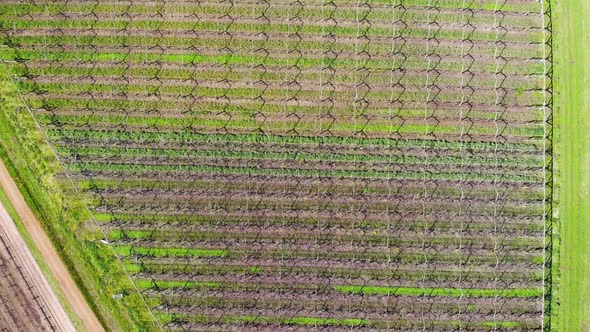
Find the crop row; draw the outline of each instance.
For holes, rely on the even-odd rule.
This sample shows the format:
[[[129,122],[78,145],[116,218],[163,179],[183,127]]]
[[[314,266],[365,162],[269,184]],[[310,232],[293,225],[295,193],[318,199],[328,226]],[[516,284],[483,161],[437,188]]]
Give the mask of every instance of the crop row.
[[[388,271],[387,264],[360,258],[351,266],[344,268],[345,263],[336,259],[328,261],[323,258],[303,257],[296,259],[289,257],[278,259],[279,265],[274,266],[267,263],[274,257],[243,257],[243,262],[227,259],[197,258],[178,257],[173,259],[155,258],[144,255],[133,255],[125,259],[129,271],[137,273],[136,277],[151,276],[155,282],[177,277],[187,281],[201,281],[207,283],[221,283],[229,286],[224,287],[231,289],[234,284],[249,283],[256,288],[272,291],[278,281],[294,287],[321,288],[335,291],[328,285],[357,283],[366,287],[367,295],[380,295],[395,294],[395,289],[385,286],[395,284],[399,287],[410,287],[418,285],[425,287],[444,287],[462,289],[488,287],[495,284],[499,289],[494,289],[494,293],[499,294],[508,288],[516,290],[526,289],[531,290],[520,296],[533,298],[540,294],[539,283],[542,278],[541,269],[538,265],[528,265],[523,261],[503,258],[500,264],[489,263],[490,267],[496,267],[497,272],[482,272],[477,270],[484,260],[480,258],[458,262],[439,260],[429,256],[430,260],[414,260],[408,253],[408,258],[397,263],[401,269],[394,272]],[[365,274],[358,275],[353,268],[367,270]],[[449,271],[449,266],[456,264],[461,266]],[[536,268],[536,272],[524,273],[532,267]],[[403,269],[412,264],[414,269]],[[351,288],[342,292],[351,294]],[[509,269],[505,266],[515,264]],[[440,266],[443,268],[433,269]]]
[[[263,142],[252,142],[221,140],[208,142],[206,146],[199,146],[184,144],[180,145],[176,142],[164,141],[132,141],[116,140],[116,135],[111,136],[111,140],[103,141],[83,138],[78,139],[60,135],[54,142],[60,153],[69,154],[94,154],[98,153],[115,154],[122,156],[150,156],[159,157],[182,158],[198,156],[237,157],[241,155],[256,158],[281,158],[286,160],[335,161],[345,161],[362,162],[369,161],[399,163],[418,163],[426,156],[431,163],[437,164],[462,165],[507,165],[527,167],[543,167],[541,159],[537,156],[508,149],[473,151],[467,143],[465,147],[454,148],[414,146],[401,146],[393,139],[390,146],[380,146],[332,145],[292,144],[269,141]]]
[[[123,192],[130,195],[140,195],[148,191],[153,192],[155,196],[163,196],[176,195],[184,197],[200,193],[210,193],[217,196],[224,192],[230,191],[240,194],[262,194],[279,195],[283,193],[291,192],[307,197],[360,198],[380,200],[387,199],[395,202],[412,197],[418,199],[423,197],[454,200],[468,200],[476,198],[488,201],[498,199],[503,201],[528,202],[542,201],[542,186],[521,188],[519,183],[500,183],[480,181],[429,181],[425,183],[422,179],[409,179],[403,180],[391,178],[383,180],[372,179],[330,178],[305,178],[262,176],[205,174],[196,178],[183,178],[163,177],[156,179],[147,175],[143,180],[133,176],[119,177],[99,175],[98,174],[79,180],[79,187],[95,195]]]
[[[212,66],[230,66],[239,68],[240,65],[253,67],[259,65],[264,59],[264,66],[268,68],[276,67],[291,68],[296,65],[302,70],[308,68],[325,69],[329,64],[331,68],[345,70],[351,67],[356,68],[360,66],[382,71],[394,69],[401,64],[392,63],[392,54],[388,52],[375,59],[364,60],[360,65],[355,58],[355,53],[349,55],[353,58],[338,57],[333,59],[328,59],[323,52],[309,52],[308,56],[300,59],[288,54],[288,50],[279,50],[267,56],[264,52],[247,49],[230,55],[226,54],[221,54],[215,49],[202,50],[198,52],[193,51],[189,45],[179,46],[165,46],[160,50],[148,49],[138,46],[96,45],[92,44],[92,47],[59,45],[54,46],[41,44],[32,46],[20,45],[19,50],[0,48],[0,54],[4,60],[36,60],[57,61],[106,62],[115,66],[123,63],[136,64],[147,63],[156,68],[167,63],[191,66],[200,64]],[[539,61],[535,61],[519,58],[507,58],[508,62],[502,66],[502,72],[508,75],[535,75],[540,77],[543,72],[543,64]],[[460,45],[455,45],[454,52],[445,55],[441,49],[441,58],[436,70],[447,71],[462,71],[463,61],[460,57]],[[407,54],[403,53],[404,57],[408,57],[403,63],[403,68],[424,70],[424,56],[419,53],[414,54],[410,48]],[[473,68],[474,72],[483,71],[492,74],[496,71],[497,66],[492,57],[484,61],[480,59],[477,65]],[[264,68],[251,68],[255,72]],[[426,51],[421,46],[417,51]]]
[[[399,268],[394,270],[388,269],[386,263],[379,265],[356,262],[354,267],[346,267],[339,262],[326,262],[316,263],[313,259],[292,261],[288,259],[282,260],[283,265],[278,264],[270,265],[268,261],[251,259],[241,264],[234,261],[215,261],[210,265],[190,264],[186,256],[172,259],[155,259],[150,256],[133,255],[124,258],[128,269],[139,280],[150,279],[161,288],[167,288],[197,291],[201,288],[219,288],[223,285],[225,289],[251,291],[255,288],[280,291],[281,285],[304,290],[330,284],[332,277],[343,285],[355,284],[369,287],[382,287],[383,292],[371,295],[384,295],[396,293],[391,285],[397,283],[415,285],[424,283],[436,288],[443,284],[454,284],[457,288],[466,290],[485,286],[495,282],[502,287],[512,287],[512,289],[529,289],[526,287],[536,287],[542,278],[542,270],[531,271],[525,263],[515,266],[509,266],[502,264],[487,266],[479,266],[476,262],[464,260],[458,268],[446,262],[429,261],[428,265],[411,263],[399,264]],[[324,290],[334,292],[333,286],[324,287]],[[173,279],[175,287],[165,285]],[[292,266],[293,262],[298,262],[299,266]],[[209,259],[206,263],[212,263]]]
[[[201,1],[197,3],[189,1],[180,1],[170,4],[143,2],[130,4],[126,3],[106,1],[99,3],[81,1],[68,3],[68,5],[48,3],[28,4],[17,1],[11,0],[3,3],[1,10],[18,16],[39,13],[58,15],[62,13],[94,13],[101,17],[106,13],[127,13],[131,15],[148,13],[157,18],[157,13],[178,12],[189,16],[195,13],[203,12],[207,13],[219,11],[221,15],[231,10],[237,14],[241,12],[247,14],[255,10],[262,11],[263,6],[256,0],[247,0],[232,4],[230,10],[230,4],[208,1]],[[514,1],[499,3],[494,0],[487,0],[469,3],[469,8],[481,12],[492,12],[496,10],[500,10],[510,13],[521,13],[520,15],[532,15],[540,13],[540,4],[533,1]],[[391,14],[394,6],[402,5],[408,9],[424,10],[432,7],[432,1],[426,0],[397,0],[393,2],[381,0],[372,0],[370,8],[376,18],[378,13],[388,18]],[[307,17],[315,18],[325,16],[333,6],[323,1],[316,0],[312,1],[307,0],[302,9],[301,17]],[[366,12],[368,8],[360,8],[355,0],[347,2],[335,4],[338,14],[341,10],[345,15],[338,18],[350,20],[355,20],[359,12]],[[276,9],[276,15],[283,17],[299,9],[299,5],[286,1],[276,1],[264,12],[270,14]],[[467,6],[460,0],[435,1],[436,8],[447,9],[459,9]]]
[[[517,218],[511,220],[505,217],[499,216],[492,220],[486,220],[483,215],[467,209],[462,215],[437,216],[434,220],[417,220],[409,213],[403,217],[395,215],[384,216],[380,218],[365,216],[351,220],[340,216],[327,217],[319,215],[313,216],[309,215],[293,217],[283,216],[267,216],[263,218],[246,214],[229,214],[222,217],[216,214],[172,215],[165,215],[151,214],[147,211],[137,214],[122,214],[110,213],[96,214],[96,217],[106,230],[113,230],[112,236],[118,239],[123,236],[122,232],[131,231],[142,231],[147,234],[149,229],[158,229],[164,231],[178,230],[182,229],[190,233],[202,228],[207,229],[219,227],[234,227],[253,228],[257,226],[268,228],[292,230],[298,228],[319,232],[326,230],[388,234],[392,236],[400,236],[411,232],[425,234],[431,237],[440,234],[453,234],[467,239],[471,236],[489,236],[491,229],[497,237],[509,235],[531,237],[540,235],[544,228],[536,221],[528,221]]]
[[[461,142],[437,140],[377,138],[364,138],[329,136],[288,136],[268,135],[216,134],[193,132],[140,132],[111,130],[105,131],[78,129],[69,130],[62,129],[58,130],[47,130],[50,137],[56,140],[60,138],[83,140],[89,140],[104,142],[108,145],[114,142],[136,142],[143,145],[147,144],[166,143],[175,144],[184,148],[192,146],[204,146],[226,142],[232,145],[240,143],[255,146],[262,144],[277,144],[283,146],[297,146],[298,150],[310,146],[316,146],[330,150],[332,146],[364,153],[373,149],[390,149],[394,150],[406,148],[421,148],[424,152],[435,154],[439,151],[446,150],[466,150],[469,154],[490,153],[503,157],[508,157],[512,154],[525,154],[530,157],[539,157],[541,146],[522,142],[516,143],[500,143],[470,140]]]

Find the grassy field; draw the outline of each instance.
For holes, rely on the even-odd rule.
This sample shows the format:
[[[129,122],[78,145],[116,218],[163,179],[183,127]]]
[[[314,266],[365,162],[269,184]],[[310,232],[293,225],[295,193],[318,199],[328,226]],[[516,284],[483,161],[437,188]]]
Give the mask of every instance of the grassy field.
[[[588,88],[590,81],[590,50],[587,46],[590,42],[590,20],[587,14],[590,10],[590,2],[581,0],[555,1],[555,60],[557,98],[556,103],[560,118],[559,166],[561,183],[559,211],[559,216],[561,224],[560,273],[558,300],[559,306],[557,331],[588,331],[590,327],[590,244],[588,237],[590,226],[590,94]]]

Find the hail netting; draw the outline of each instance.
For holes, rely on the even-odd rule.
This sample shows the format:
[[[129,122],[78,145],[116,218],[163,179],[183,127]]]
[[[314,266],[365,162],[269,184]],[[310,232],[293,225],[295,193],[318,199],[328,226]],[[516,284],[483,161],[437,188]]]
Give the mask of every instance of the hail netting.
[[[290,1],[11,1],[2,4],[2,59],[72,178],[91,203],[91,208],[153,312],[165,328],[199,330],[238,328],[242,330],[292,330],[312,326],[319,330],[381,329],[398,330],[539,330],[543,324],[543,278],[540,274],[551,262],[543,257],[551,207],[544,202],[551,197],[551,93],[550,51],[551,27],[542,3],[526,0],[430,0],[360,1],[326,0]]]

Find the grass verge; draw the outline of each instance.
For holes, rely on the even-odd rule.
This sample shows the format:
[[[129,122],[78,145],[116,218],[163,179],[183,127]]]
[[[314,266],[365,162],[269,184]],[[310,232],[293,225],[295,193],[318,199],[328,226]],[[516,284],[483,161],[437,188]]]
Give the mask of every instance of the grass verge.
[[[554,318],[552,330],[557,331],[587,331],[590,327],[590,260],[590,242],[587,237],[590,226],[590,115],[590,92],[587,87],[590,76],[590,49],[586,47],[590,41],[590,21],[586,15],[590,10],[590,2],[580,0],[554,1],[553,26],[554,30],[555,78],[556,91],[555,102],[557,113],[559,117],[559,147],[557,157],[559,173],[559,209],[557,213],[560,223],[559,286],[555,301],[557,308],[553,312]]]

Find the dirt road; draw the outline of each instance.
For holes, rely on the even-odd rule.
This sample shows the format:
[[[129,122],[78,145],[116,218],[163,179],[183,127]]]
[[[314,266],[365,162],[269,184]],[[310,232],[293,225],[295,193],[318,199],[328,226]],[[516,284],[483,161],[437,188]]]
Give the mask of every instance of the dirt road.
[[[105,331],[96,316],[87,303],[78,287],[70,275],[68,270],[55,249],[40,223],[26,203],[16,184],[10,175],[4,164],[0,160],[0,185],[4,190],[14,208],[47,264],[48,268],[59,284],[66,298],[70,303],[75,313],[82,321],[84,326],[87,331]]]

